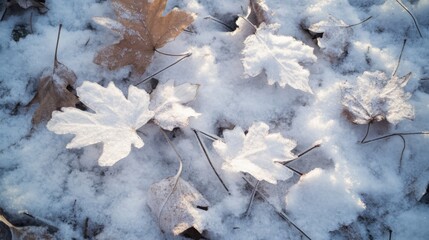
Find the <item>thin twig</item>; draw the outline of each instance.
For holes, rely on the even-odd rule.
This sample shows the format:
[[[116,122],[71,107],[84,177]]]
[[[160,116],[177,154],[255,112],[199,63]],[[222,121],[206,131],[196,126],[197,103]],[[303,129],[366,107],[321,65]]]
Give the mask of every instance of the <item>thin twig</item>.
[[[179,153],[174,145],[169,138],[165,132],[161,127],[160,130],[164,137],[167,141],[174,151],[176,155],[177,159],[179,163],[179,168],[175,176],[174,177],[174,184],[171,191],[168,195],[167,197],[162,204],[159,211],[158,216],[159,223],[161,226],[161,216],[166,204],[171,197],[175,190],[176,190],[179,179],[183,169],[183,161]]]
[[[395,76],[400,64],[400,63],[404,49],[404,48],[406,44],[407,39],[404,39],[402,47],[398,60],[396,67],[393,72],[392,76]]]
[[[400,157],[399,164],[398,173],[401,173],[402,164],[403,156],[406,146],[406,142],[404,137],[401,135],[398,136],[402,139],[403,143],[403,148],[402,148]]]
[[[30,15],[30,33],[33,34],[33,12],[31,12]]]
[[[425,78],[421,78],[420,81],[428,81],[429,79],[429,77],[423,77]]]
[[[176,54],[172,54],[163,52],[157,49],[154,49],[154,51],[158,53],[166,56],[179,57],[185,56],[190,53]]]
[[[192,54],[193,53],[189,53],[185,55],[173,63],[167,66],[153,74],[147,77],[135,85],[136,86],[137,86],[145,82],[158,74],[167,69],[175,65],[186,58],[190,57]]]
[[[419,27],[418,23],[415,17],[412,13],[401,1],[402,0],[396,0],[397,3],[411,16],[413,20],[419,34],[422,39],[423,37]]]
[[[356,26],[364,23],[372,18],[372,16],[369,16],[369,17],[358,23],[349,25],[347,26],[341,26],[344,28],[348,28]]]
[[[256,194],[258,187],[261,181],[259,179],[253,187],[253,188],[249,202],[245,212],[244,215],[246,217],[250,214],[250,210],[252,205],[253,205],[254,198]]]
[[[268,197],[264,194],[258,190],[255,191],[272,207],[281,218],[290,224],[296,229],[304,236],[308,239],[311,240],[311,238],[302,230],[295,224],[289,218],[284,211],[275,205],[270,202]],[[254,188],[253,184],[245,177],[241,177],[253,188]]]
[[[284,165],[290,164],[291,163],[297,160],[306,154],[317,148],[321,146],[321,144],[319,143],[317,143],[315,144],[309,148],[298,154],[297,157],[289,161],[285,162],[280,162]]]
[[[197,130],[193,129],[195,135],[199,144],[199,145],[203,152],[211,167],[217,177],[225,189],[228,193],[230,195],[229,189],[227,188],[226,184],[225,184],[216,170],[212,162],[206,149],[206,147],[204,143],[200,138],[198,133]]]
[[[229,29],[227,30],[234,31],[234,29],[222,21],[216,18],[211,16],[208,16],[203,19],[209,19],[214,21],[222,25],[227,28]]]
[[[392,232],[393,232],[390,228],[388,229],[389,233],[389,240],[393,239],[392,238]]]
[[[376,141],[383,139],[388,138],[395,136],[402,135],[402,136],[413,135],[429,135],[429,132],[423,131],[421,132],[417,132],[401,133],[395,133],[379,137],[362,142],[362,144],[364,144]]]
[[[3,21],[5,16],[6,16],[7,10],[8,10],[8,6],[7,5],[0,19],[0,21]]]
[[[360,143],[364,143],[364,142],[366,139],[368,135],[370,130],[371,123],[370,121],[367,125],[367,128],[366,133],[362,140],[361,139]]]

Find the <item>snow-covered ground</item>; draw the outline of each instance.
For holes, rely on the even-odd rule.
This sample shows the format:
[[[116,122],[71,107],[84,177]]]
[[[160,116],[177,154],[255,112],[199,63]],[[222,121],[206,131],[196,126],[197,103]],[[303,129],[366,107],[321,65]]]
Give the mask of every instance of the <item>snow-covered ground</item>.
[[[429,131],[429,0],[403,0],[403,4],[411,11],[417,20],[421,36],[410,15],[395,0],[324,0],[251,0],[261,8],[262,22],[256,32],[251,25],[240,17],[248,14],[249,0],[202,1],[198,0],[168,0],[165,13],[176,7],[193,14],[195,20],[189,28],[159,50],[163,52],[176,54],[191,52],[191,56],[155,76],[160,85],[172,80],[178,85],[188,83],[199,85],[196,98],[187,105],[201,115],[190,118],[189,125],[168,134],[183,160],[182,178],[194,186],[210,203],[208,211],[200,211],[199,222],[207,239],[305,239],[297,227],[312,239],[389,239],[389,231],[393,239],[429,239],[429,206],[420,201],[429,182],[429,137],[421,134],[395,136],[364,144],[360,143],[367,130],[367,124],[355,124],[356,117],[344,114],[346,90],[355,87],[361,79],[376,71],[384,72],[388,80],[392,79],[405,38],[407,41],[395,76],[401,77],[411,72],[411,77],[405,86],[379,94],[385,96],[395,92],[391,100],[376,95],[379,82],[356,89],[356,96],[374,94],[370,103],[364,99],[358,104],[362,115],[380,106],[388,121],[372,122],[367,140],[395,133]],[[103,151],[103,144],[97,144],[75,149],[65,148],[74,135],[58,135],[48,130],[46,121],[34,126],[31,120],[38,104],[27,106],[35,94],[39,80],[45,71],[52,71],[58,25],[63,23],[57,59],[77,75],[76,89],[86,81],[106,86],[112,81],[128,97],[128,87],[151,75],[179,58],[156,53],[144,75],[135,74],[131,66],[110,70],[93,62],[98,51],[120,39],[118,35],[94,22],[93,17],[108,17],[116,20],[111,1],[89,0],[46,0],[48,11],[41,16],[35,8],[24,11],[8,11],[0,25],[0,208],[11,214],[25,211],[59,229],[55,236],[59,239],[156,239],[173,238],[171,234],[161,232],[156,214],[148,207],[150,185],[175,175],[179,167],[175,153],[153,120],[138,130],[145,145],[141,148],[132,147],[130,154],[111,166],[100,166],[98,160]],[[272,163],[271,155],[283,155],[274,151],[260,155],[268,158],[260,160],[275,166],[262,173],[258,167],[243,166],[243,170],[227,161],[247,161],[243,155],[259,143],[249,140],[240,151],[237,139],[250,139],[253,127],[269,126],[267,141],[276,146],[286,138],[293,140],[291,156],[295,156],[318,142],[322,145],[288,165],[304,174],[293,173],[288,168]],[[192,129],[223,137],[215,142],[200,134],[213,163],[229,190],[228,194],[211,168]],[[249,215],[244,216],[252,191],[242,176],[256,184],[256,178],[238,171],[248,172],[260,180],[275,178],[279,181],[261,181]],[[11,38],[18,24],[30,29],[30,18],[32,33],[16,41]],[[149,91],[150,83],[137,85]],[[215,18],[234,29],[226,27],[211,18]],[[282,212],[289,220],[282,219],[277,212]],[[290,175],[276,176],[284,170]],[[351,27],[369,17],[364,23]],[[242,132],[250,128],[248,136]]]

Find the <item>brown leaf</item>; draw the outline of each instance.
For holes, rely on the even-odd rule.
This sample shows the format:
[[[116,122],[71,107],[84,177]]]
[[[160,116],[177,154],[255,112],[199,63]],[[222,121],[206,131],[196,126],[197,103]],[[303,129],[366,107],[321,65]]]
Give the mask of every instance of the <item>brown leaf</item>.
[[[138,73],[143,73],[152,60],[153,55],[156,49],[163,47],[169,40],[173,39],[177,36],[188,26],[193,22],[193,16],[186,12],[174,9],[163,17],[162,14],[166,6],[167,0],[155,0],[150,3],[146,0],[112,0],[115,12],[117,16],[117,20],[124,29],[120,30],[110,25],[109,28],[122,34],[122,40],[118,43],[107,47],[101,50],[97,55],[93,61],[97,64],[106,66],[111,70],[132,64]]]
[[[175,187],[176,177],[171,177],[161,180],[160,182],[153,184],[150,188],[149,193],[148,204],[154,215],[158,216],[158,220],[162,231],[169,233],[171,233],[176,236],[186,234],[190,232],[195,232],[195,230],[201,234],[203,230],[201,213],[208,209],[209,203],[194,187],[184,180],[179,177],[177,180],[177,184]]]
[[[48,9],[45,5],[45,1],[43,0],[11,0],[6,3],[7,5],[7,7],[15,5],[17,5],[21,8],[26,9],[33,7],[38,8],[39,11],[43,13],[45,13]]]
[[[39,103],[39,108],[35,112],[32,119],[32,124],[37,124],[44,120],[50,120],[53,111],[59,110],[63,107],[74,107],[79,102],[78,98],[67,88],[73,86],[77,78],[73,71],[68,68],[57,60],[57,51],[62,24],[59,28],[55,53],[54,67],[52,75],[45,75],[40,79],[36,94],[27,106],[30,106],[35,103]]]
[[[3,214],[0,214],[0,222],[2,225],[2,230],[7,230],[10,232],[6,232],[2,231],[0,237],[1,239],[8,240],[50,240],[55,238],[52,235],[48,233],[48,227],[34,226],[15,227]]]

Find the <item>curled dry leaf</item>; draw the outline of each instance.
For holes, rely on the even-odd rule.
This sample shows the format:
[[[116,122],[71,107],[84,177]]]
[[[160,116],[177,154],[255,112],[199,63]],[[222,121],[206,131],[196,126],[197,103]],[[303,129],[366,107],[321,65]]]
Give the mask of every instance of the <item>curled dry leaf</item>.
[[[44,13],[48,11],[48,9],[45,4],[45,0],[10,0],[6,1],[6,8],[8,8],[14,5],[16,5],[20,7],[20,8],[27,9],[33,7],[37,8],[40,11],[38,12]]]
[[[242,61],[244,68],[244,73],[249,76],[253,77],[259,74],[264,70],[267,76],[268,83],[272,85],[277,82],[282,87],[288,85],[296,89],[311,93],[313,93],[308,83],[310,74],[308,70],[303,67],[302,64],[314,63],[317,59],[313,53],[313,49],[302,42],[290,36],[283,36],[273,34],[278,30],[278,25],[273,24],[269,25],[261,24],[256,33],[247,37],[244,43],[245,47],[242,52],[243,56]]]
[[[121,35],[122,39],[117,43],[101,50],[95,57],[94,62],[100,65],[105,65],[111,70],[130,65],[134,65],[134,70],[138,73],[143,73],[152,60],[153,55],[156,49],[163,47],[166,43],[177,36],[187,27],[192,23],[194,18],[191,14],[175,9],[163,16],[163,12],[166,6],[167,0],[154,0],[150,2],[147,0],[113,0],[112,3],[117,17],[117,21],[111,19],[101,18],[94,18],[96,22],[107,27]]]
[[[10,222],[8,220],[4,215],[0,213],[0,224],[2,224],[1,228],[2,230],[0,233],[0,239],[5,240],[35,240],[37,239],[50,240],[55,238],[52,235],[48,233],[48,227],[34,226],[16,227]]]
[[[407,102],[411,95],[410,93],[406,93],[403,89],[411,77],[411,72],[403,77],[394,76],[389,79],[384,72],[377,71],[375,72],[365,72],[357,78],[356,86],[347,85],[342,87],[342,103],[345,114],[350,121],[357,124],[365,124],[386,120],[391,123],[395,124],[404,119],[414,119],[414,110],[411,104]]]
[[[95,113],[88,112],[73,108],[62,108],[62,112],[58,111],[54,112],[52,118],[47,125],[48,129],[58,134],[76,134],[75,138],[67,145],[67,148],[80,148],[89,145],[103,142],[103,152],[98,162],[102,166],[110,166],[126,156],[131,152],[131,144],[138,148],[143,147],[144,143],[135,131],[145,124],[153,117],[154,113],[148,109],[149,103],[149,94],[145,91],[131,85],[128,90],[128,100],[123,94],[112,82],[105,88],[95,83],[85,81],[77,90],[80,100]]]
[[[331,16],[326,20],[321,21],[310,26],[308,30],[314,33],[318,33],[322,34],[322,37],[317,39],[318,45],[321,49],[324,54],[328,56],[332,60],[337,60],[343,58],[347,50],[349,44],[349,40],[353,33],[353,29],[347,26],[347,24],[341,20],[335,18]]]
[[[214,148],[225,161],[222,167],[235,172],[247,172],[260,181],[264,180],[275,185],[278,180],[285,180],[292,176],[292,172],[278,162],[287,162],[297,157],[290,151],[296,147],[296,143],[289,139],[283,137],[278,133],[269,133],[269,126],[262,122],[256,122],[249,129],[246,136],[240,127],[236,127],[232,130],[224,130],[224,140],[216,140],[213,144]]]
[[[201,234],[203,230],[203,212],[207,210],[209,206],[209,202],[189,183],[181,178],[169,177],[154,184],[150,187],[148,199],[148,205],[152,211],[153,215],[157,216],[160,227],[163,232],[171,233],[176,236],[194,230]],[[168,201],[164,204],[162,203],[168,198]]]
[[[197,117],[201,115],[191,108],[183,105],[195,99],[199,85],[195,84],[186,83],[178,86],[174,86],[174,81],[171,80],[166,83],[158,85],[156,89],[151,94],[151,102],[148,108],[155,112],[154,121],[155,123],[164,129],[172,131],[174,127],[182,127],[187,126],[190,117]]]
[[[46,75],[41,78],[38,86],[36,95],[33,98],[28,105],[30,106],[35,103],[39,103],[39,107],[35,112],[32,119],[33,124],[37,124],[45,120],[49,120],[53,111],[58,110],[62,107],[74,107],[79,101],[77,97],[68,89],[69,85],[71,88],[75,83],[77,78],[75,74],[63,64],[57,60],[57,49],[55,55],[53,72]],[[61,25],[60,24],[57,41],[57,48],[61,29]]]

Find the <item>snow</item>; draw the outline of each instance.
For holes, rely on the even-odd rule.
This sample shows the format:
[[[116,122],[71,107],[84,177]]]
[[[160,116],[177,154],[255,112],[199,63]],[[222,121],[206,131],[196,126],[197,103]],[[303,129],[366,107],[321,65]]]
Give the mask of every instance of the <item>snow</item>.
[[[202,219],[209,239],[305,239],[296,228],[277,215],[276,211],[283,211],[293,223],[313,239],[388,239],[389,228],[393,239],[429,239],[427,227],[429,207],[419,201],[429,184],[428,135],[407,135],[404,153],[400,162],[403,145],[402,137],[396,136],[365,144],[360,143],[368,126],[350,123],[343,114],[341,90],[345,82],[355,85],[364,72],[377,72],[391,76],[397,64],[403,41],[408,39],[396,76],[412,75],[403,91],[412,95],[407,101],[414,108],[414,120],[403,119],[393,125],[384,121],[371,124],[367,140],[393,133],[428,131],[429,87],[422,78],[429,78],[429,40],[429,0],[402,0],[418,20],[423,37],[419,35],[410,16],[394,1],[251,0],[264,4],[269,10],[267,24],[277,24],[276,37],[303,42],[310,50],[305,55],[314,62],[304,66],[313,95],[278,83],[269,86],[267,73],[247,77],[242,62],[246,39],[254,32],[240,19],[237,31],[231,32],[220,24],[204,17],[211,15],[232,26],[237,15],[245,16],[249,0],[224,1],[169,0],[164,14],[175,7],[196,14],[190,32],[183,32],[159,51],[176,54],[190,52],[191,56],[156,76],[161,85],[173,80],[175,85],[194,84],[199,85],[195,99],[185,105],[201,115],[189,119],[189,125],[168,133],[183,159],[183,177],[212,204]],[[48,13],[41,15],[35,9],[8,13],[0,25],[0,207],[11,214],[24,210],[58,228],[56,237],[60,239],[83,239],[86,219],[88,236],[98,239],[171,239],[170,235],[162,233],[148,206],[148,192],[152,184],[176,174],[178,167],[175,154],[163,137],[156,124],[150,122],[138,129],[145,143],[142,148],[132,148],[128,156],[110,166],[99,166],[98,159],[103,151],[103,145],[97,144],[78,149],[66,149],[71,136],[57,135],[46,128],[46,122],[33,127],[30,120],[37,106],[26,107],[34,95],[40,78],[47,69],[52,69],[58,25],[63,24],[57,59],[77,75],[76,89],[86,81],[106,86],[112,81],[127,97],[128,87],[174,62],[177,58],[156,54],[143,76],[134,76],[132,66],[111,71],[92,62],[98,51],[118,40],[116,35],[95,23],[93,17],[115,18],[110,1],[89,0],[47,0]],[[230,196],[219,182],[200,148],[191,127],[221,137],[224,130],[238,127],[247,131],[255,122],[265,122],[271,131],[297,142],[292,154],[297,155],[320,140],[323,144],[289,165],[304,174],[271,184],[262,181],[259,190],[269,196],[266,201],[256,195],[249,217],[243,217],[252,191],[239,173],[221,169],[224,161],[212,146],[212,140],[202,137],[213,164],[229,189]],[[310,26],[334,18],[347,25],[357,23],[369,17],[373,18],[352,28],[353,33],[340,41],[347,46],[343,52],[326,52],[331,46],[321,49],[307,30]],[[16,42],[10,37],[17,23],[29,26],[31,12],[33,33]],[[253,51],[254,58],[262,57],[268,52],[263,48]],[[264,68],[276,68],[276,62],[266,60]],[[150,91],[150,84],[141,84],[140,88]],[[337,43],[333,40],[323,42],[323,46]]]

